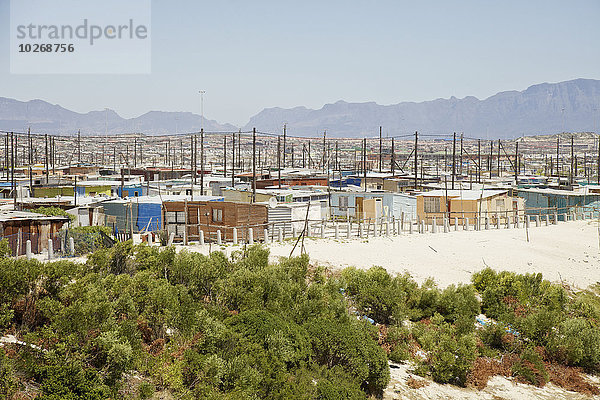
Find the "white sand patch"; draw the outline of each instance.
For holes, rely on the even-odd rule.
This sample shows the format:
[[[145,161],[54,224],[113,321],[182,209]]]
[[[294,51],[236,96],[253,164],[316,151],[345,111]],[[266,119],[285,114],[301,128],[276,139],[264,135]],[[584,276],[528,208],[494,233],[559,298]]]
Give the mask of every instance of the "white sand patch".
[[[600,281],[600,253],[597,221],[575,221],[548,226],[534,227],[529,228],[529,242],[527,242],[525,229],[494,229],[478,231],[452,231],[448,233],[405,234],[401,236],[381,237],[371,237],[367,240],[347,240],[305,239],[305,247],[311,261],[337,268],[349,266],[368,268],[375,265],[384,267],[391,272],[401,273],[407,270],[419,283],[432,276],[441,287],[457,283],[468,283],[473,273],[488,266],[497,270],[506,270],[522,273],[542,273],[545,279],[564,282],[579,287],[585,287]],[[289,256],[293,243],[270,245],[272,257]],[[293,254],[300,254],[298,246]]]

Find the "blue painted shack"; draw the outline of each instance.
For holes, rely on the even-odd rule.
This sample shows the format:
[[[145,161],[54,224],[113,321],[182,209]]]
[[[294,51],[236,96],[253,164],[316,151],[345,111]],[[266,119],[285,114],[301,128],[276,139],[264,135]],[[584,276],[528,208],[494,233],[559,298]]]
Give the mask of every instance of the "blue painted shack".
[[[104,224],[112,229],[116,229],[120,232],[129,232],[132,221],[134,232],[153,231],[160,230],[163,225],[162,220],[162,208],[163,202],[172,201],[179,201],[190,200],[190,196],[155,196],[149,197],[145,196],[127,200],[123,199],[112,200],[101,203],[104,209],[105,220]],[[194,200],[203,201],[224,201],[223,196],[195,196]]]
[[[591,185],[573,190],[574,191],[544,188],[525,188],[516,190],[517,196],[525,199],[525,207],[527,214],[534,215],[539,215],[552,214],[556,212],[559,214],[568,213],[571,209],[576,208],[578,212],[593,212],[594,216],[598,216],[600,209],[600,186]]]

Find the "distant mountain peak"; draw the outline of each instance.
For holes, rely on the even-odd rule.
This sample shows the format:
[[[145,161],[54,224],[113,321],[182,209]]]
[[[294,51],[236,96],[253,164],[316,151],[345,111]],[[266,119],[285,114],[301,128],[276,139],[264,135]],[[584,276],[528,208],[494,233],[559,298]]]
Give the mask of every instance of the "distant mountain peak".
[[[405,102],[389,105],[380,105],[374,102],[351,103],[341,100],[323,105],[320,109],[279,109],[266,109],[252,117],[245,128],[255,127],[262,131],[277,131],[283,120],[299,134],[310,135],[320,131],[326,126],[329,135],[341,137],[352,137],[373,136],[381,125],[390,132],[404,133],[415,131],[437,133],[460,131],[475,137],[510,138],[526,135],[559,133],[563,128],[568,131],[596,131],[593,112],[600,103],[600,80],[581,78],[563,82],[534,84],[522,91],[511,90],[500,92],[482,100],[470,95],[461,99],[454,96],[421,102]]]

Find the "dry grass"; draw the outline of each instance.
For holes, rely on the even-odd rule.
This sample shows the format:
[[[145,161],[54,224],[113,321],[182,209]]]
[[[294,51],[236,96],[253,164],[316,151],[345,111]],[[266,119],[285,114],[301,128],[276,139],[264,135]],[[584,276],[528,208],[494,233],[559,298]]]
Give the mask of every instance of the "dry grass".
[[[573,391],[588,395],[596,395],[600,394],[600,389],[596,386],[586,381],[580,368],[570,367],[558,364],[553,364],[547,363],[546,368],[550,377],[550,382],[567,390]]]
[[[476,388],[480,390],[485,388],[489,379],[494,376],[512,377],[512,366],[518,361],[519,357],[513,354],[506,354],[500,359],[494,359],[486,357],[480,357],[476,359],[472,369],[468,376],[467,380],[468,386]],[[600,388],[586,380],[581,369],[548,362],[544,362],[544,366],[549,375],[549,381],[555,385],[567,390],[587,395],[600,395]]]
[[[430,384],[430,382],[426,380],[415,378],[411,376],[407,378],[406,382],[407,386],[411,388],[412,389],[418,389],[426,386]]]

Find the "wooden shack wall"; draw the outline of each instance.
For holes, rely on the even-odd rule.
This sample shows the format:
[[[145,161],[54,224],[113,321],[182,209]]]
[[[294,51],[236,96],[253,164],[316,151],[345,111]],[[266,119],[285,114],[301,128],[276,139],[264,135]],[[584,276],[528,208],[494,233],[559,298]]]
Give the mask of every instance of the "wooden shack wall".
[[[38,254],[48,249],[48,239],[53,239],[53,249],[56,250],[60,248],[60,241],[57,234],[65,222],[61,221],[27,220],[15,220],[13,221],[7,221],[1,224],[0,229],[0,234],[3,238],[7,239],[13,255],[18,256],[26,254],[26,244],[27,240],[31,240],[32,253]]]
[[[216,241],[217,231],[220,230],[223,240],[231,241],[233,238],[233,228],[238,228],[238,241],[246,240],[248,236],[248,228],[253,227],[253,236],[255,240],[261,240],[263,237],[263,232],[268,221],[266,205],[244,203],[224,202],[164,202],[165,222],[166,220],[166,212],[186,212],[186,217],[188,240],[199,240],[199,229],[203,231],[205,240],[209,240]],[[213,221],[213,210],[221,210],[222,214],[222,221]]]

